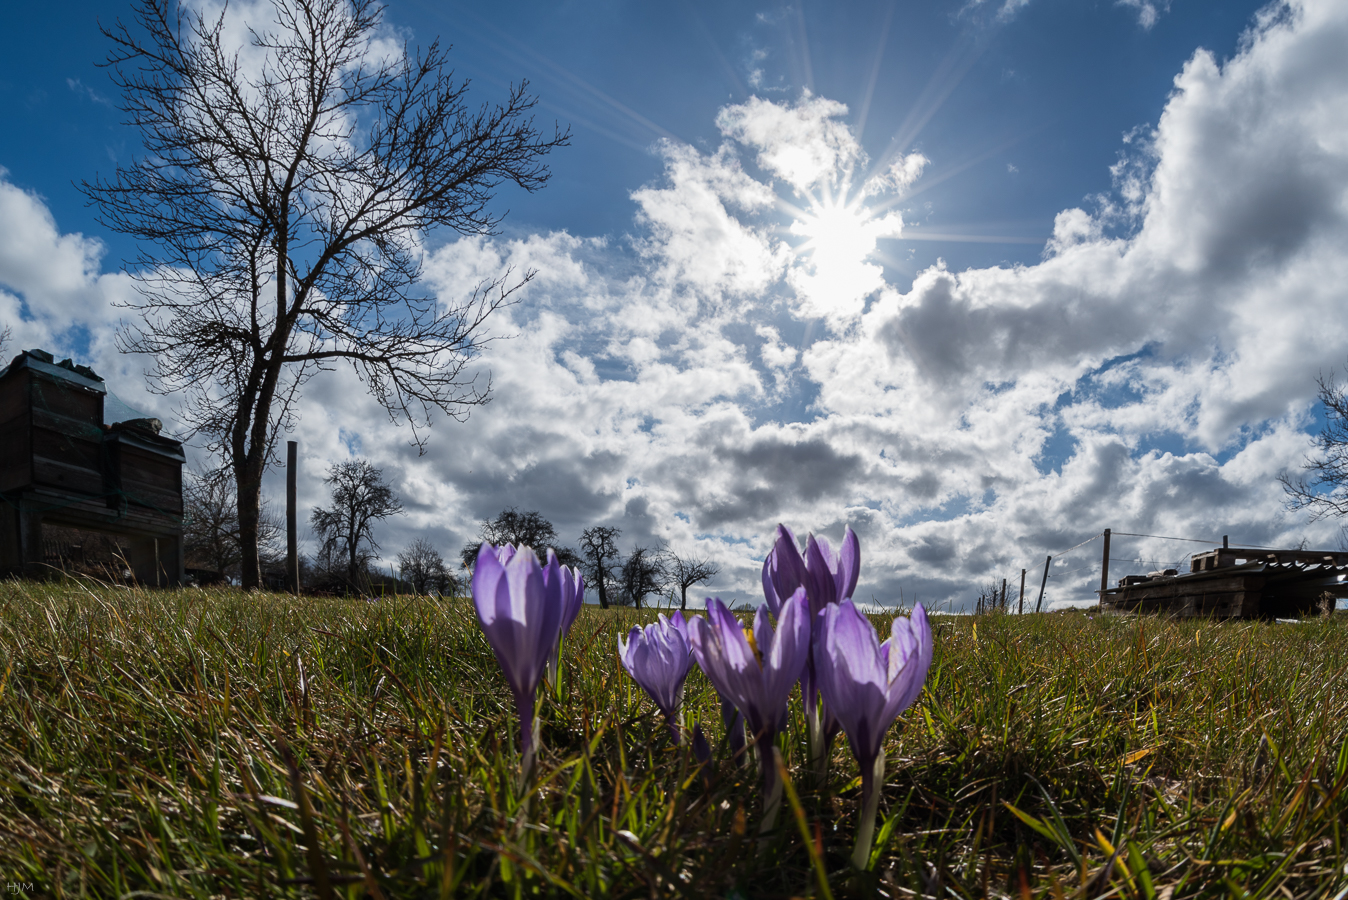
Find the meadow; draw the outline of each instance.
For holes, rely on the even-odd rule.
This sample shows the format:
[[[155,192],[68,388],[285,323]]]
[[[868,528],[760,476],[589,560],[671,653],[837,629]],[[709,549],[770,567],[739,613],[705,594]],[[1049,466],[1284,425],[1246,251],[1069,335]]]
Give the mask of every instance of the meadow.
[[[0,878],[9,893],[59,897],[960,897],[1131,898],[1348,897],[1348,628],[1342,618],[1293,624],[1113,618],[1075,612],[1028,616],[934,617],[935,655],[925,691],[889,733],[880,828],[867,872],[849,867],[859,795],[856,764],[840,736],[824,780],[807,770],[800,703],[779,746],[790,781],[776,829],[760,836],[757,773],[727,752],[716,694],[696,666],[687,684],[684,715],[711,737],[713,761],[702,767],[618,664],[617,636],[655,612],[585,608],[564,645],[559,680],[541,691],[542,748],[529,786],[516,783],[516,717],[506,683],[466,600],[301,598],[224,590],[145,591],[71,580],[62,583],[0,582]]]

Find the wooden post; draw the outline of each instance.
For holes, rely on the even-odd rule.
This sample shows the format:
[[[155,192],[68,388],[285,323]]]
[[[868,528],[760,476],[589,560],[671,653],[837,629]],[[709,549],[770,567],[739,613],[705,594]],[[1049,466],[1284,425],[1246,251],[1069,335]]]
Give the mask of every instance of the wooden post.
[[[1024,604],[1026,569],[1022,568],[1021,572],[1018,614],[1023,616],[1024,608]]]
[[[1005,612],[1006,604],[1007,579],[1003,577],[1002,584],[1001,593],[998,606],[1000,611]]]
[[[1229,536],[1225,535],[1223,537],[1223,549],[1229,549]]]
[[[1103,596],[1108,587],[1109,558],[1111,537],[1111,529],[1105,528],[1103,534],[1102,571],[1099,595],[1099,600],[1097,607],[1102,609],[1103,603]]]
[[[1052,558],[1050,554],[1046,559],[1045,567],[1043,577],[1041,583],[1041,589],[1036,603],[1035,612],[1039,614],[1046,587],[1046,583]]]
[[[298,597],[300,589],[298,567],[297,534],[297,441],[287,441],[287,474],[286,490],[287,542],[286,575],[289,589]]]

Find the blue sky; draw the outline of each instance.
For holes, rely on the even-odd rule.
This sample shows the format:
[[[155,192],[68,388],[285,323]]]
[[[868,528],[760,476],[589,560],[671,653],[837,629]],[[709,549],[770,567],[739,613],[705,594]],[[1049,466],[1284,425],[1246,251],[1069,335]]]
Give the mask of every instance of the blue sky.
[[[933,160],[913,204],[929,230],[976,239],[1010,237],[1019,243],[921,240],[889,251],[906,265],[892,273],[900,283],[941,256],[955,268],[1038,261],[1057,212],[1109,187],[1105,173],[1121,151],[1121,134],[1157,121],[1178,70],[1198,46],[1229,57],[1259,2],[1177,3],[1146,29],[1136,8],[1104,1],[1036,0],[1007,12],[996,2],[871,3],[772,5],[740,3],[444,3],[414,0],[389,4],[386,21],[414,44],[438,38],[453,46],[456,69],[488,100],[522,77],[530,80],[540,100],[540,115],[573,127],[573,146],[553,159],[554,183],[537,197],[502,194],[508,228],[562,230],[579,235],[621,234],[632,229],[631,190],[660,176],[661,162],[649,149],[661,137],[705,147],[718,141],[715,117],[721,106],[753,96],[795,100],[803,89],[847,105],[863,146],[877,158],[896,140]],[[72,183],[132,157],[140,149],[137,133],[120,125],[116,93],[99,63],[108,51],[97,25],[128,17],[130,5],[22,4],[8,10],[0,48],[0,99],[10,124],[0,135],[0,157],[13,182],[42,195],[64,230],[93,232],[92,215]],[[124,251],[115,235],[97,233],[117,256]]]
[[[1345,137],[1348,79],[1333,48],[1348,32],[1346,4],[1026,0],[842,4],[388,3],[385,26],[415,45],[440,36],[477,97],[489,102],[522,76],[539,96],[538,118],[572,128],[572,145],[551,157],[552,183],[539,194],[500,193],[508,217],[494,239],[428,235],[427,279],[449,300],[475,277],[531,265],[540,275],[495,327],[504,336],[482,360],[497,384],[496,399],[461,426],[442,421],[422,458],[341,373],[313,384],[298,431],[307,466],[301,502],[321,503],[321,471],[359,447],[394,478],[410,509],[381,539],[387,556],[424,533],[453,555],[482,519],[509,505],[543,510],[569,542],[588,524],[618,524],[629,539],[717,557],[724,569],[715,591],[748,600],[776,521],[838,538],[847,523],[863,537],[863,595],[967,606],[979,588],[1103,529],[1274,544],[1338,544],[1337,527],[1287,514],[1273,476],[1306,452],[1316,374],[1344,364]],[[0,38],[0,311],[19,344],[81,354],[122,394],[173,421],[172,400],[146,395],[137,361],[115,355],[110,337],[133,290],[117,269],[133,248],[101,227],[72,184],[133,158],[140,140],[120,123],[96,24],[130,12],[114,3],[10,8]],[[1049,596],[1058,603],[1089,596],[1088,547],[1065,560]],[[1114,553],[1173,563],[1192,547],[1137,539]],[[829,200],[851,183],[852,212],[831,211]]]

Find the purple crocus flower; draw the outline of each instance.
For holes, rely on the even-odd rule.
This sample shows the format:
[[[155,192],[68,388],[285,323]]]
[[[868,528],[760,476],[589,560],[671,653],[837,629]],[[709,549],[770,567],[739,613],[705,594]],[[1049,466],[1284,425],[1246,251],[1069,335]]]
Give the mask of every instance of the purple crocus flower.
[[[563,615],[557,645],[549,659],[548,670],[549,681],[560,691],[561,687],[558,679],[561,639],[568,634],[583,605],[584,595],[584,580],[582,572],[558,565],[561,580]],[[549,548],[548,553],[549,565],[555,560],[555,553]],[[551,569],[551,565],[544,568],[544,577],[548,577]]]
[[[839,551],[835,554],[827,539],[808,534],[804,556],[800,553],[793,531],[779,523],[774,546],[763,563],[762,578],[766,602],[775,613],[780,607],[781,599],[803,587],[809,600],[812,619],[825,607],[851,597],[858,581],[860,558],[859,542],[855,533],[847,526]],[[809,754],[819,777],[824,778],[830,747],[839,727],[829,708],[819,709],[813,650],[801,677]]]
[[[564,611],[561,628],[561,635],[565,636],[570,630],[580,612],[584,602],[584,578],[578,567],[574,570],[565,566],[559,566],[562,579],[562,588]],[[548,551],[550,563],[555,558],[555,554],[551,549]]]
[[[687,635],[687,625],[681,612],[675,612],[672,618],[667,619],[662,613],[657,622],[642,628],[634,626],[626,639],[619,635],[619,656],[623,667],[651,698],[664,715],[677,743],[680,736],[677,720],[678,710],[682,699],[684,684],[692,663],[691,650]]]
[[[884,766],[883,739],[893,721],[920,695],[932,658],[932,634],[923,606],[918,603],[910,618],[894,618],[890,638],[881,644],[871,621],[848,600],[821,610],[815,621],[816,636],[814,651],[818,684],[825,703],[842,725],[861,770],[863,811],[852,864],[863,870],[869,860]]]
[[[770,828],[780,804],[780,788],[771,750],[786,710],[788,697],[806,661],[809,651],[810,629],[808,601],[802,587],[781,604],[775,631],[764,606],[757,610],[751,630],[743,627],[719,598],[708,598],[706,618],[696,617],[688,624],[688,636],[695,658],[721,696],[733,703],[742,715],[750,738],[756,742],[764,782],[764,828]]]
[[[472,594],[479,624],[492,647],[514,696],[521,725],[522,772],[526,775],[531,770],[536,744],[534,706],[537,689],[549,660],[556,649],[567,612],[564,583],[569,571],[560,566],[551,552],[545,569],[531,548],[503,546],[499,549],[485,542],[479,551],[472,579]]]
[[[835,554],[826,538],[816,538],[812,533],[807,536],[805,554],[801,554],[792,531],[784,525],[778,524],[774,546],[765,560],[762,575],[765,599],[774,616],[778,614],[783,600],[793,594],[797,588],[804,587],[808,598],[812,617],[825,606],[851,597],[858,580],[860,559],[859,542],[854,532],[847,526],[839,551]]]

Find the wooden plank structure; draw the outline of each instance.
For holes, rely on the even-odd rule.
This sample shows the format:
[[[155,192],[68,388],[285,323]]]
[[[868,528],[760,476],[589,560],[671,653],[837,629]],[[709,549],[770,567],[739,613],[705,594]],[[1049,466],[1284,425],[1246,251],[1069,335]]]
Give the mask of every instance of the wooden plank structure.
[[[1348,597],[1348,552],[1334,551],[1245,549],[1225,547],[1192,556],[1190,572],[1181,574],[1173,569],[1119,579],[1118,587],[1101,591],[1101,609],[1112,613],[1159,613],[1182,617],[1253,618],[1284,618],[1332,612],[1338,599]]]
[[[114,535],[124,547],[127,566],[140,584],[177,585],[183,578],[182,523],[182,466],[185,461],[181,443],[160,435],[158,420],[140,419],[104,424],[104,402],[107,390],[102,379],[89,369],[66,360],[56,364],[51,355],[37,349],[22,353],[0,372],[0,573],[38,575],[48,571],[44,552],[43,525]]]

